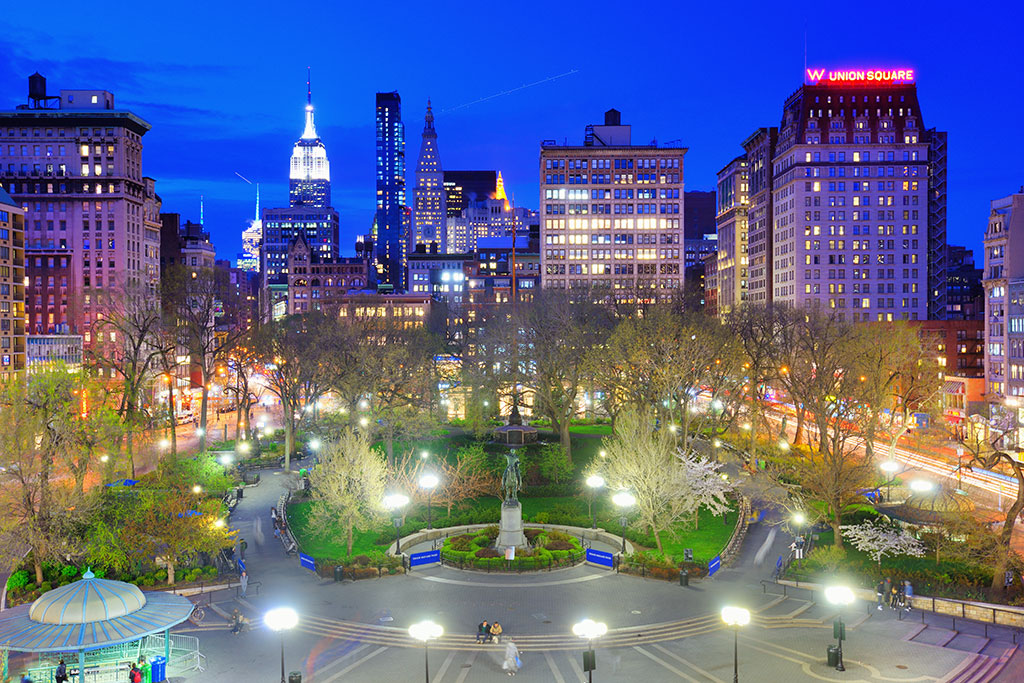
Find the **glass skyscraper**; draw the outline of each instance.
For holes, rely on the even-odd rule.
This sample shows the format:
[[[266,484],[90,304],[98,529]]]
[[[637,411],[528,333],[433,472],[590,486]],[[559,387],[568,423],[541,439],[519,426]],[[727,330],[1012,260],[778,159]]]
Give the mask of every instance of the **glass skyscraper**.
[[[405,131],[401,116],[401,99],[398,92],[376,93],[376,211],[374,223],[374,240],[379,283],[393,287],[394,291],[404,291],[406,286],[406,248],[409,243],[408,232],[411,221],[407,219],[405,166]]]

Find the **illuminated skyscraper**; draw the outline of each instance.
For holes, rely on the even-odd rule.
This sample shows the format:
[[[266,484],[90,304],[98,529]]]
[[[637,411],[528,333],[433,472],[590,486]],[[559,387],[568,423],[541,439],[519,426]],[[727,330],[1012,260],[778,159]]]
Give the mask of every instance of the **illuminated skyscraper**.
[[[409,242],[410,221],[406,220],[405,133],[401,117],[401,99],[398,92],[376,94],[376,210],[373,235],[376,248],[376,263],[379,284],[391,286],[395,291],[405,291],[406,250]]]
[[[416,184],[414,188],[414,194],[412,242],[409,251],[414,251],[417,244],[435,244],[442,253],[446,253],[446,195],[444,187],[444,180],[437,142],[437,134],[434,128],[434,117],[428,100],[419,158],[416,169]]]
[[[330,169],[325,146],[317,134],[314,125],[314,111],[311,102],[311,89],[307,80],[307,104],[305,110],[305,127],[300,139],[295,143],[290,163],[290,206],[297,207],[325,208],[331,206],[330,183]]]
[[[238,254],[237,260],[237,267],[248,272],[260,272],[260,245],[262,241],[262,222],[260,211],[259,184],[256,188],[256,205],[255,218],[249,224],[242,234],[243,251]]]

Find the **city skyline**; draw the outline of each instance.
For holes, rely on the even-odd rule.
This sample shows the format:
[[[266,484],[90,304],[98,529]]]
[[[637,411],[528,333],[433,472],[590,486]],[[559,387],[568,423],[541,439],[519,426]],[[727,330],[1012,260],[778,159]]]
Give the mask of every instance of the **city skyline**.
[[[914,69],[928,125],[949,131],[949,242],[979,249],[989,200],[1015,191],[1022,183],[1013,166],[1024,151],[1024,134],[1013,122],[1022,94],[1002,88],[1021,61],[1020,47],[992,42],[984,53],[931,50],[924,37],[943,35],[955,23],[962,38],[981,40],[999,12],[956,20],[924,14],[888,23],[880,39],[869,44],[858,39],[864,28],[820,19],[775,15],[764,18],[778,48],[752,63],[747,50],[718,54],[709,49],[727,28],[718,10],[658,11],[658,15],[721,29],[688,31],[675,60],[654,60],[643,69],[591,59],[590,51],[540,50],[562,39],[545,38],[538,17],[523,9],[512,13],[494,28],[500,38],[517,46],[515,58],[471,60],[442,44],[427,61],[416,56],[422,42],[411,21],[396,26],[395,49],[373,64],[369,11],[314,8],[328,27],[343,19],[350,38],[336,54],[313,44],[300,53],[258,53],[244,48],[254,32],[274,23],[274,12],[269,5],[243,17],[219,7],[191,34],[169,17],[166,33],[182,35],[184,43],[153,44],[136,25],[112,12],[106,22],[124,38],[113,43],[76,35],[77,20],[72,14],[48,24],[45,34],[26,17],[8,17],[21,42],[0,41],[0,48],[9,56],[0,67],[0,80],[9,108],[23,101],[25,78],[38,69],[53,88],[102,88],[116,93],[119,107],[134,111],[154,125],[146,140],[146,175],[154,177],[165,209],[197,221],[200,195],[205,195],[206,224],[222,258],[240,252],[241,232],[252,213],[255,189],[235,177],[235,171],[260,184],[263,207],[287,206],[288,180],[281,163],[294,143],[306,94],[305,68],[312,66],[319,133],[336,161],[332,180],[333,202],[341,215],[342,246],[369,232],[373,217],[373,93],[397,89],[415,121],[431,97],[447,168],[500,169],[518,205],[536,208],[536,167],[541,139],[574,140],[580,128],[614,106],[632,123],[637,140],[678,141],[689,149],[686,190],[713,190],[717,171],[737,155],[738,141],[759,125],[778,125],[778,103],[802,83],[805,25],[808,68],[876,67]],[[1005,93],[1003,105],[986,112],[987,125],[978,126],[972,99],[958,94],[983,90]],[[470,31],[474,19],[451,13],[444,16],[444,32]],[[223,39],[200,50],[188,50],[215,29]],[[493,51],[499,40],[470,37],[470,47]],[[625,15],[619,25],[627,36],[643,21]],[[440,78],[439,63],[459,72],[459,78]]]

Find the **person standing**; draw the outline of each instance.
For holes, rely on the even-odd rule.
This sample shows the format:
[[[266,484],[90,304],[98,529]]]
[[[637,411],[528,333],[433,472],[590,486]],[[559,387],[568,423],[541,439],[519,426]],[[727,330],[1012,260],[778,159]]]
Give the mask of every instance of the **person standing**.
[[[899,591],[896,585],[892,585],[890,590],[889,603],[890,608],[894,610],[897,609],[899,598]]]
[[[478,632],[476,638],[476,643],[486,643],[489,639],[490,636],[489,631],[489,625],[486,619],[478,625]]]
[[[911,582],[908,580],[904,580],[904,592],[905,610],[909,612],[912,606],[913,588]]]
[[[141,674],[142,683],[152,683],[152,671],[151,666],[148,662],[145,655],[140,655],[138,664]]]
[[[129,672],[129,683],[142,683],[142,677],[141,672],[138,668],[134,661],[131,665]]]
[[[880,580],[876,586],[876,590],[877,610],[882,611],[886,595],[885,592],[885,581],[880,579]]]
[[[68,679],[67,671],[65,661],[61,658],[57,667],[55,671],[54,678],[57,683],[65,683]]]
[[[240,585],[240,595],[243,599],[247,597],[248,575],[246,570],[242,570],[239,581]]]
[[[517,647],[512,640],[507,640],[506,645],[504,659],[502,666],[509,676],[514,676],[518,671],[521,665],[519,654]]]

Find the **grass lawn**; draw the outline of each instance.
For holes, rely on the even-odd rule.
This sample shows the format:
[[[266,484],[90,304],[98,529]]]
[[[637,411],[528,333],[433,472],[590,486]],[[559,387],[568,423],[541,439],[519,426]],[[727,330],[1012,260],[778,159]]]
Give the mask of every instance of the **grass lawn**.
[[[301,551],[314,557],[336,559],[346,556],[344,532],[340,526],[336,527],[331,534],[323,537],[311,533],[308,528],[308,517],[312,506],[312,502],[301,502],[288,506],[288,521]],[[377,541],[381,534],[377,531],[362,532],[353,531],[353,555],[370,555],[383,552],[386,548],[385,544],[378,545]]]
[[[570,425],[570,433],[574,434],[591,435],[607,436],[612,434],[612,426],[609,424],[594,424],[590,425]]]

